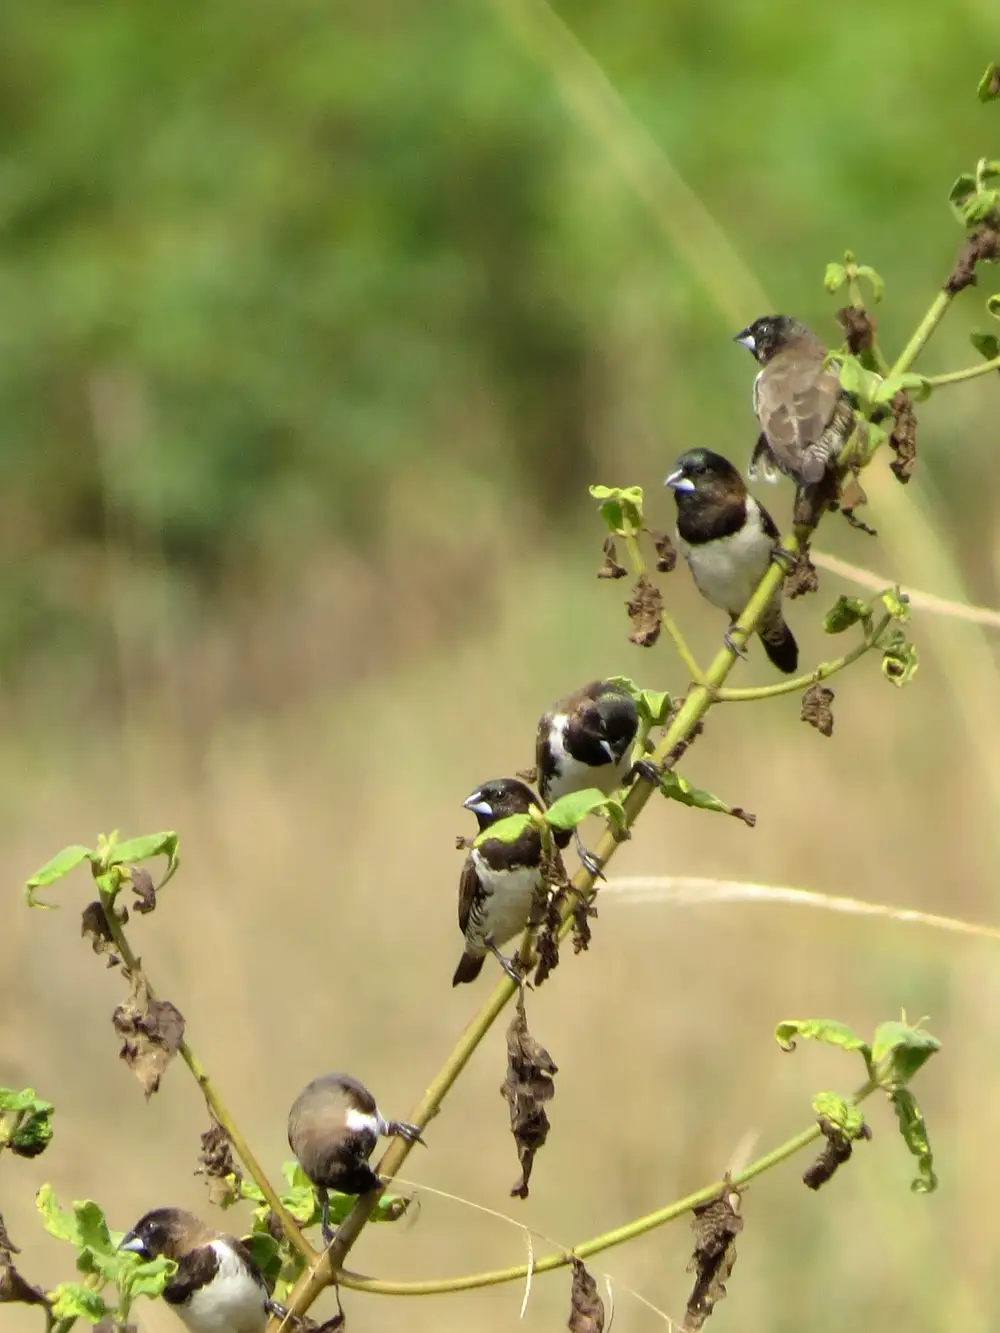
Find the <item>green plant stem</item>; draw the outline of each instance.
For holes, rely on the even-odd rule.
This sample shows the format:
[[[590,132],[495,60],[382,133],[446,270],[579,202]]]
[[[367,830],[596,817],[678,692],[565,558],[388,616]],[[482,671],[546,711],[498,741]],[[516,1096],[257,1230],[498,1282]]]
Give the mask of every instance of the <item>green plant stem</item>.
[[[746,1167],[662,1208],[617,1228],[577,1244],[571,1250],[545,1256],[531,1263],[452,1278],[406,1281],[384,1280],[346,1272],[340,1274],[340,1284],[350,1289],[388,1296],[417,1296],[442,1294],[525,1280],[531,1274],[551,1271],[569,1265],[574,1258],[584,1259],[634,1239],[673,1221],[718,1196],[728,1186],[742,1186],[796,1154],[820,1137],[821,1131],[818,1123],[814,1123]],[[870,1081],[857,1090],[850,1100],[855,1105],[866,1099],[876,1088]]]
[[[1000,357],[998,357],[964,369],[935,376],[928,377],[928,383],[935,388],[963,382],[993,372],[1000,371]]]
[[[225,1131],[239,1157],[278,1219],[287,1238],[309,1265],[317,1259],[316,1252],[304,1237],[294,1219],[282,1203],[221,1098],[215,1086],[200,1060],[186,1040],[182,1039],[179,1048],[179,1053],[198,1084],[214,1118]],[[113,901],[102,892],[101,898],[105,916],[116,947],[121,956],[124,965],[133,976],[145,975],[137,958],[133,952],[114,909]],[[154,998],[154,992],[146,977],[149,998]]]
[[[678,655],[694,683],[699,684],[704,684],[704,674],[692,654],[680,630],[664,607],[661,611],[661,623],[673,642]]]
[[[402,1166],[412,1146],[404,1139],[394,1139],[376,1168],[384,1181],[382,1189],[360,1196],[340,1226],[331,1246],[297,1281],[286,1302],[293,1316],[305,1314],[325,1288],[337,1279],[345,1259],[369,1219],[381,1192]],[[504,975],[466,1030],[408,1119],[423,1129],[433,1116],[492,1025],[514,993],[514,983]],[[672,750],[691,738],[693,731],[711,707],[736,661],[736,652],[727,645],[720,650],[700,682],[692,686],[651,757],[653,763],[669,765]],[[730,629],[730,637],[738,633],[745,644],[780,586],[785,573],[777,562],[773,562],[740,617]],[[898,372],[908,369],[934,332],[951,304],[950,294],[940,292],[891,370]],[[642,777],[633,784],[623,802],[627,829],[631,828],[653,792],[653,786]],[[593,851],[605,867],[617,851],[620,840],[608,827]],[[572,886],[579,895],[592,896],[596,888],[596,878],[582,865],[573,877]],[[798,556],[801,536],[793,531],[780,544],[789,555]],[[572,901],[564,909],[560,931],[564,935],[571,926]],[[269,1333],[275,1333],[283,1326],[275,1316],[268,1325]],[[803,529],[801,537],[808,538],[812,529]]]
[[[821,663],[811,672],[770,686],[739,689],[722,689],[716,692],[717,702],[731,702],[750,701],[775,697],[800,691],[837,673],[877,646],[881,636],[891,623],[892,617],[886,614],[879,623],[854,649],[837,659]]]

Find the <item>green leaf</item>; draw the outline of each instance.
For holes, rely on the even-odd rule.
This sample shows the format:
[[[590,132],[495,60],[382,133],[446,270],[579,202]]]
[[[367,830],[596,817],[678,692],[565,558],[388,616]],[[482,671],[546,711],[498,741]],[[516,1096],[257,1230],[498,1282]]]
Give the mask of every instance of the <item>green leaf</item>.
[[[823,630],[829,634],[839,634],[860,621],[868,629],[872,619],[871,609],[868,603],[857,597],[841,595],[825,616],[823,622]]]
[[[709,792],[696,787],[680,774],[671,769],[662,774],[659,786],[662,793],[668,798],[687,806],[728,815],[738,818],[752,828],[756,822],[756,816],[748,813],[741,808],[731,806]]]
[[[101,1254],[115,1254],[115,1246],[112,1241],[103,1211],[96,1202],[89,1200],[73,1202],[73,1209],[77,1230],[77,1243],[81,1248],[85,1248]]]
[[[970,173],[961,173],[953,184],[948,195],[948,200],[953,206],[960,205],[977,192],[977,184],[975,176]],[[960,210],[956,209],[960,215]]]
[[[835,1020],[812,1019],[810,1020],[785,1020],[778,1024],[775,1030],[775,1037],[781,1047],[788,1051],[794,1050],[797,1038],[815,1040],[838,1046],[846,1051],[860,1051],[867,1064],[870,1058],[869,1045],[860,1038],[845,1024]]]
[[[658,726],[664,723],[672,701],[669,692],[641,688],[631,678],[624,676],[610,676],[607,681],[631,696],[641,717],[648,721],[650,726]]]
[[[637,531],[643,527],[643,489],[638,486],[619,488],[600,485],[593,485],[589,488],[591,496],[600,501],[599,510],[610,530],[617,535],[624,535],[626,524],[633,531]]]
[[[841,385],[845,392],[865,402],[872,402],[881,382],[881,377],[874,372],[868,371],[856,357],[838,354],[840,362],[839,374]]]
[[[994,185],[1000,184],[1000,161],[983,158],[978,161],[976,173],[977,184],[980,189]]]
[[[38,1156],[47,1146],[53,1135],[51,1120],[55,1108],[51,1103],[36,1096],[33,1089],[29,1088],[19,1091],[0,1087],[0,1144],[7,1144],[15,1154],[24,1157]],[[4,1122],[5,1115],[11,1118]]]
[[[869,265],[859,265],[856,270],[857,276],[866,278],[872,287],[873,302],[877,304],[882,301],[885,291],[885,283],[880,274]]]
[[[979,100],[984,103],[1000,98],[1000,66],[992,62],[987,68],[979,83],[977,92]]]
[[[605,793],[596,788],[591,788],[567,794],[555,801],[545,812],[545,820],[551,827],[561,830],[572,830],[586,817],[592,813],[603,813],[612,802]]]
[[[889,375],[876,386],[872,400],[875,403],[889,403],[900,389],[906,390],[917,402],[928,400],[933,391],[933,386],[927,378],[914,372],[902,372]]]
[[[890,1097],[898,1122],[901,1135],[911,1154],[917,1158],[919,1174],[911,1183],[911,1190],[916,1193],[930,1193],[937,1188],[938,1181],[933,1169],[933,1155],[930,1147],[924,1119],[916,1100],[908,1089],[896,1088]]]
[[[940,1049],[940,1042],[931,1034],[922,1028],[909,1026],[905,1021],[884,1022],[878,1026],[874,1035],[871,1052],[873,1078],[879,1086],[891,1091],[905,1086],[926,1061]]]
[[[93,860],[96,854],[89,848],[79,845],[72,845],[64,848],[30,878],[26,881],[25,888],[26,901],[30,907],[49,908],[54,905],[38,901],[35,895],[36,890],[48,886],[68,874],[86,860]]]
[[[141,1296],[152,1298],[159,1296],[176,1272],[178,1266],[176,1262],[161,1255],[151,1260],[142,1260],[139,1255],[128,1251],[120,1252],[125,1260],[119,1272],[118,1285],[132,1299]]]
[[[100,1292],[77,1283],[61,1283],[49,1295],[52,1305],[51,1314],[56,1319],[84,1318],[93,1323],[99,1322],[109,1311]]]
[[[79,1239],[79,1231],[75,1213],[71,1210],[64,1209],[59,1205],[51,1185],[47,1183],[41,1186],[36,1196],[36,1206],[41,1214],[45,1230],[57,1238],[78,1245]]]
[[[865,1123],[864,1116],[860,1108],[838,1094],[831,1092],[821,1092],[814,1096],[812,1105],[817,1116],[825,1119],[838,1128],[850,1139],[855,1140],[863,1136]]]
[[[1000,191],[990,189],[980,191],[973,197],[961,206],[961,215],[966,224],[971,226],[981,222],[992,221],[1000,209]]]
[[[1000,356],[1000,339],[993,333],[971,332],[969,336],[973,347],[987,360],[993,360]]]
[[[264,1276],[269,1288],[273,1288],[281,1275],[283,1263],[279,1242],[268,1232],[258,1231],[246,1237],[245,1241],[258,1268]]]
[[[986,308],[988,313],[994,317],[1000,319],[1000,293],[990,295],[986,302]]]
[[[916,647],[906,639],[901,631],[895,631],[885,646],[881,666],[883,676],[897,687],[901,688],[911,681],[919,665]]]
[[[174,874],[179,864],[179,837],[175,831],[165,831],[141,836],[116,844],[106,865],[132,864],[163,855],[167,857],[167,869],[158,887],[162,888]]]
[[[898,587],[888,589],[881,593],[880,598],[887,612],[893,619],[904,622],[910,619],[910,609],[909,600],[904,593],[903,595]]]
[[[474,842],[474,847],[480,847],[486,840],[495,839],[504,842],[515,842],[527,828],[533,823],[531,813],[518,813],[499,820],[478,834]]]
[[[843,286],[847,278],[846,268],[843,264],[831,262],[827,264],[824,277],[824,285],[827,292],[834,294]]]

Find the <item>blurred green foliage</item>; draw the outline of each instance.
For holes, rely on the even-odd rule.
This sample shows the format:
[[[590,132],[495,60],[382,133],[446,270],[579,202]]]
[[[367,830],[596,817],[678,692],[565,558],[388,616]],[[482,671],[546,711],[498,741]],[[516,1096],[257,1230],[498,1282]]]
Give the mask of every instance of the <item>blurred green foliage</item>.
[[[745,398],[750,369],[727,344],[728,325],[689,278],[602,151],[575,122],[547,71],[521,45],[503,6],[285,3],[37,0],[0,14],[0,480],[5,498],[0,596],[0,667],[72,637],[99,635],[106,612],[102,554],[111,541],[135,568],[163,571],[210,598],[330,543],[350,540],[376,552],[386,523],[385,492],[399,475],[477,479],[500,505],[516,489],[547,523],[574,517],[602,463],[628,461],[626,482],[698,431],[751,443]],[[882,320],[901,336],[940,278],[957,241],[945,199],[953,178],[992,145],[976,86],[999,27],[990,6],[882,4],[736,6],[690,0],[664,7],[643,2],[624,7],[579,3],[561,12],[780,303],[810,318],[829,313],[821,285],[824,263],[849,245],[884,272],[890,289]]]

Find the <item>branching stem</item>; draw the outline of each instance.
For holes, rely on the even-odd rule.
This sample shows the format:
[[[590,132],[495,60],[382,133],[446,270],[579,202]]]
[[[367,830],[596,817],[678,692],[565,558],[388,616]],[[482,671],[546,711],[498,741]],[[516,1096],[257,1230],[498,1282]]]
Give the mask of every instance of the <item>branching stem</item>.
[[[928,377],[928,383],[935,388],[963,382],[993,372],[1000,371],[1000,356],[980,363],[974,366],[936,376]]]
[[[875,628],[853,649],[838,659],[821,663],[811,672],[770,686],[735,689],[722,689],[716,692],[716,701],[721,702],[753,701],[798,692],[835,674],[857,660],[867,652],[878,645],[882,635],[891,623],[892,617],[886,614]]]

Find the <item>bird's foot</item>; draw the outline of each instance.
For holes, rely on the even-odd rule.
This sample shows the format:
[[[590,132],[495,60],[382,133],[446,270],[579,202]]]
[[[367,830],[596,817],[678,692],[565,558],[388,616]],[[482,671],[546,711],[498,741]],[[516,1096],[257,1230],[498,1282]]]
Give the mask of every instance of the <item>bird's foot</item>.
[[[603,869],[604,864],[603,860],[592,853],[586,848],[580,837],[578,829],[574,828],[574,839],[577,852],[581,862],[590,875],[596,879],[605,880]]]
[[[426,1147],[425,1142],[422,1137],[420,1127],[408,1122],[390,1121],[386,1127],[386,1135],[394,1137],[400,1137],[409,1143],[419,1143]]]
[[[625,782],[630,785],[640,778],[655,787],[659,787],[663,774],[663,770],[661,766],[648,759],[644,758],[636,761],[626,775]]]
[[[786,550],[780,546],[775,546],[772,551],[771,557],[772,562],[778,564],[784,572],[786,576],[792,573],[797,566],[798,562],[798,556]]]
[[[498,961],[506,974],[519,988],[524,984],[524,978],[519,967],[519,961],[516,957],[512,959],[504,956],[496,946],[491,938],[486,938],[485,943],[486,947]]]
[[[748,655],[745,645],[736,643],[729,629],[723,634],[723,640],[726,647],[737,656],[746,659]]]

